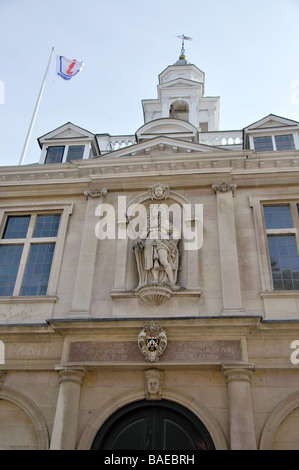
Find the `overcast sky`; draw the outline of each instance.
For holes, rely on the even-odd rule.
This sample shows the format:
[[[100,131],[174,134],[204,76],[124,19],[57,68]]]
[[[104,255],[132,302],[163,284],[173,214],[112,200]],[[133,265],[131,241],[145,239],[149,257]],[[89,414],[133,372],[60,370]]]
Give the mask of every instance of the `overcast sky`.
[[[271,113],[299,121],[299,0],[165,0],[0,0],[0,87],[5,88],[4,97],[0,95],[0,165],[18,165],[39,91],[53,45],[57,54],[85,61],[85,69],[70,81],[65,81],[55,74],[55,60],[52,60],[43,95],[24,164],[30,164],[39,161],[40,153],[37,138],[69,121],[94,133],[108,133],[112,135],[133,134],[143,123],[141,99],[155,99],[157,95],[158,74],[178,59],[182,42],[175,37],[183,33],[194,39],[185,43],[187,60],[205,72],[205,96],[220,96],[220,130],[241,129]]]

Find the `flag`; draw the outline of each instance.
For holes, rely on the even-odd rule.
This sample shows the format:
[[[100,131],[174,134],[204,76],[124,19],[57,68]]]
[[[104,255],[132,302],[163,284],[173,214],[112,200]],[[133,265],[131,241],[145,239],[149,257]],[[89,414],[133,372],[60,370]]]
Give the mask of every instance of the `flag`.
[[[85,65],[83,61],[81,61],[74,59],[69,59],[63,56],[58,56],[57,54],[56,59],[56,71],[59,76],[66,80],[69,80],[82,70],[84,66]]]
[[[177,37],[183,40],[193,40],[193,38],[191,37],[186,36],[183,34],[184,35],[176,36]]]

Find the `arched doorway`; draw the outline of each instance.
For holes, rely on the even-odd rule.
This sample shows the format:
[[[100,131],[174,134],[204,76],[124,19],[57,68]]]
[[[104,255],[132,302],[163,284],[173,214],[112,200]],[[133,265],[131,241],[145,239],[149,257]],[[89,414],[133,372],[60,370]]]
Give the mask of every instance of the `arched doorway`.
[[[165,400],[159,401],[142,401],[128,405],[114,413],[104,424],[96,435],[91,448],[93,450],[215,450],[214,444],[209,433],[203,423],[192,413],[187,409],[176,403]]]

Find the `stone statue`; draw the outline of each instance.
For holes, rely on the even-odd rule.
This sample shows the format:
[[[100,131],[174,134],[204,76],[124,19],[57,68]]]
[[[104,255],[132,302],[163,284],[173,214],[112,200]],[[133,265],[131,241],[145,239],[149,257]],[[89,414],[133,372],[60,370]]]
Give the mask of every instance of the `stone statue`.
[[[169,220],[169,216],[166,204],[151,204],[148,209],[146,222],[138,238],[136,239],[134,248],[139,278],[139,283],[138,288],[151,284],[165,284],[174,289],[176,288],[179,259],[178,244],[180,235],[176,232]],[[157,185],[154,189],[154,193],[155,199],[162,199],[164,187]]]

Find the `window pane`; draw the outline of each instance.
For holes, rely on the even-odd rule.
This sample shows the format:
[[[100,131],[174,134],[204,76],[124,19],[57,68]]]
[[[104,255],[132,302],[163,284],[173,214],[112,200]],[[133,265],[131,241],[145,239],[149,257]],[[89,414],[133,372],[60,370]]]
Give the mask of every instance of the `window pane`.
[[[291,134],[292,135],[287,135],[275,136],[275,139],[277,150],[290,150],[295,149],[295,145],[293,135]]]
[[[83,157],[84,150],[85,146],[70,146],[68,150],[67,159],[67,161],[69,161],[77,159],[82,159]]]
[[[46,164],[57,163],[61,163],[62,161],[64,150],[65,147],[63,146],[51,146],[49,147],[48,147],[46,156],[45,161]]]
[[[1,245],[0,248],[0,296],[11,296],[13,293],[15,282],[19,267],[21,257],[22,253],[23,245]]]
[[[40,237],[54,237],[57,235],[59,224],[60,219],[60,215],[38,215],[34,232],[34,236],[35,238]]]
[[[255,151],[259,152],[266,151],[272,151],[273,149],[272,137],[270,136],[267,136],[263,137],[254,137],[254,147]]]
[[[268,242],[270,257],[274,288],[276,290],[297,290],[299,277],[299,260],[295,235],[279,235],[275,236],[268,236]]]
[[[46,295],[47,291],[48,281],[50,273],[55,245],[53,242],[48,244],[35,244],[31,245],[31,247],[25,272],[22,289],[21,291],[21,295]]]
[[[19,238],[24,238],[26,237],[30,219],[30,216],[9,216],[7,220],[7,221],[4,233],[2,238],[4,239]]]
[[[277,205],[273,206],[264,206],[264,213],[266,228],[268,229],[272,229],[293,228],[293,223],[291,213],[290,205]]]

